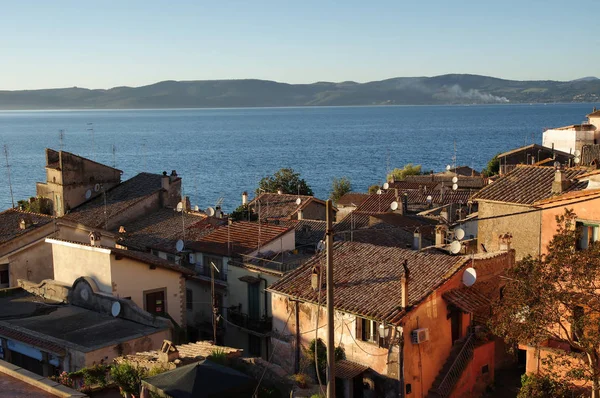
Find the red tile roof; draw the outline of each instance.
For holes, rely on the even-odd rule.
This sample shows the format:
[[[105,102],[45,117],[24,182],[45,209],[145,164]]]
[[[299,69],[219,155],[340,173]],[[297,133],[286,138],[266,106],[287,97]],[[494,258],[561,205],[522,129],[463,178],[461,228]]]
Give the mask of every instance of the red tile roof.
[[[22,211],[15,209],[9,209],[0,213],[0,245],[17,237],[25,234],[37,228],[52,222],[53,217],[47,215]],[[23,219],[27,219],[32,225],[25,229],[20,229],[20,222]]]
[[[350,380],[366,371],[369,367],[353,362],[346,360],[335,360],[335,376],[342,379],[346,379]]]
[[[390,210],[391,203],[394,201],[400,201],[396,196],[395,190],[389,190],[380,194],[372,194],[357,207],[355,211],[363,212],[378,213],[386,212]]]
[[[282,218],[289,219],[299,211],[304,208],[310,203],[317,203],[325,206],[325,202],[312,196],[287,194],[267,193],[263,193],[249,203],[249,207],[258,215],[260,209],[260,215],[261,219],[280,219]],[[301,200],[300,206],[296,202],[299,197]]]
[[[280,237],[287,232],[293,230],[293,228],[264,223],[260,224],[253,222],[235,222],[230,225],[220,227],[208,234],[195,241],[190,243],[188,248],[197,252],[221,255],[221,256],[248,254],[258,249],[260,235],[260,245],[263,246]]]
[[[401,306],[402,300],[401,278],[404,273],[402,264],[406,260],[410,273],[408,285],[408,306],[416,305],[468,262],[469,258],[438,254],[426,253],[398,248],[378,246],[353,242],[335,242],[333,255],[334,267],[334,286],[335,306],[337,310],[376,320],[398,325],[406,312]],[[313,266],[325,266],[325,256],[322,252],[297,269],[289,273],[270,287],[270,291],[311,303],[317,303],[318,295],[311,287],[311,274]],[[324,290],[321,294],[322,305],[324,302]]]
[[[147,173],[141,173],[106,191],[106,207],[104,200],[104,195],[100,195],[78,206],[65,215],[64,218],[71,221],[77,222],[92,228],[103,228],[105,223],[106,218],[110,219],[117,216],[139,201],[141,201],[162,189],[161,180],[162,175]]]
[[[485,281],[478,281],[473,285],[469,287],[463,286],[453,289],[443,293],[443,298],[463,311],[469,313],[473,313],[478,322],[485,322],[491,314],[493,301],[499,300],[499,295],[500,287],[504,284],[499,277],[494,277]]]
[[[357,206],[361,204],[365,200],[369,197],[369,194],[365,193],[350,192],[345,194],[337,200],[336,205],[349,206]]]
[[[475,201],[491,201],[531,205],[539,201],[552,197],[552,184],[555,178],[555,170],[553,167],[533,166],[525,166],[519,165],[513,170],[501,177],[493,183],[488,185],[470,198]],[[580,182],[577,181],[577,177],[587,172],[585,169],[567,169],[562,171],[571,184],[565,191],[565,193],[584,189],[588,186],[588,181]]]

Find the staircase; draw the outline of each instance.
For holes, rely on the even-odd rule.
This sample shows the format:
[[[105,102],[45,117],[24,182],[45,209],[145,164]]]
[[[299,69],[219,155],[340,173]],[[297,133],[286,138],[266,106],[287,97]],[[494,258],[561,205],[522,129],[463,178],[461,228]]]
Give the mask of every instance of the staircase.
[[[446,362],[438,374],[432,385],[427,396],[429,398],[447,398],[467,367],[473,356],[475,338],[475,334],[471,333],[464,338],[455,342],[453,346]]]

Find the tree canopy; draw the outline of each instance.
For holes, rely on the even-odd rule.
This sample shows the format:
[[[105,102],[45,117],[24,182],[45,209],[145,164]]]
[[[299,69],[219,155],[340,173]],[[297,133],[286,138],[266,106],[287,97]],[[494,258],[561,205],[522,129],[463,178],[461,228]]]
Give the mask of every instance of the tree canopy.
[[[506,284],[503,289],[501,302],[494,306],[490,325],[495,334],[502,336],[511,344],[525,343],[537,347],[554,340],[570,349],[548,351],[548,356],[542,359],[545,371],[554,378],[571,384],[575,382],[586,382],[592,385],[592,397],[598,398],[600,389],[600,328],[598,327],[600,318],[600,244],[593,243],[585,250],[576,249],[581,235],[576,228],[576,215],[568,209],[564,214],[557,218],[557,232],[548,246],[548,254],[540,257],[527,257],[506,269]]]
[[[413,175],[421,175],[421,165],[414,165],[411,163],[407,163],[402,169],[396,168],[394,169],[388,174],[387,179],[388,181],[392,180],[399,181],[405,180],[406,176]]]
[[[335,203],[344,195],[352,191],[351,181],[346,177],[342,177],[340,178],[334,178],[332,184],[332,190],[330,194],[330,199]]]
[[[482,174],[484,177],[488,177],[499,174],[500,165],[497,153],[487,164],[486,168],[482,170]]]
[[[296,194],[313,196],[313,192],[312,190],[305,180],[300,178],[300,174],[289,168],[282,168],[270,176],[265,177],[260,180],[257,192],[258,194],[262,189],[266,192],[274,193],[280,190],[286,194]]]

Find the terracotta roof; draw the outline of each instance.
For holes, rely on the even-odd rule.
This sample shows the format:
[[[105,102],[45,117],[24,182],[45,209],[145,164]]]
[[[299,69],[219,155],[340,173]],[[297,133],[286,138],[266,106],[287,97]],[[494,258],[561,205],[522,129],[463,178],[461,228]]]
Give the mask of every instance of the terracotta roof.
[[[408,306],[416,305],[468,262],[468,258],[439,254],[424,253],[417,251],[352,242],[335,242],[334,247],[334,270],[335,308],[340,311],[354,314],[367,318],[398,325],[405,313],[405,309],[401,307],[402,297],[401,277],[404,273],[402,263],[406,260],[410,272]],[[312,289],[310,281],[313,266],[325,265],[325,255],[321,253],[273,284],[268,290],[307,302],[317,303],[318,293]],[[324,302],[324,291],[321,295],[322,305]]]
[[[267,193],[263,193],[249,203],[249,206],[257,215],[259,211],[259,201],[260,203],[260,213],[261,219],[289,219],[300,210],[304,208],[310,203],[315,202],[325,206],[325,202],[312,196],[287,194]],[[296,202],[299,197],[301,200],[300,206]]]
[[[161,258],[150,253],[133,250],[128,250],[113,248],[109,248],[115,256],[121,256],[129,258],[135,260],[154,266],[174,271],[179,272],[185,275],[194,275],[195,272],[185,267]]]
[[[370,367],[346,360],[336,360],[335,363],[335,376],[342,379],[352,379],[366,371]]]
[[[439,183],[444,182],[448,187],[452,187],[452,179],[455,175],[452,173],[443,173],[445,174],[429,175],[413,175],[405,177],[405,181],[419,183],[428,183],[435,182]],[[457,183],[459,187],[472,188],[482,188],[485,184],[485,180],[482,176],[478,176],[470,177],[472,176],[457,175],[458,181]]]
[[[560,201],[577,199],[587,197],[600,195],[600,189],[584,189],[584,190],[568,192],[562,195],[555,196],[536,202],[535,201],[535,205],[542,205],[556,202]]]
[[[176,253],[175,244],[177,240],[182,239],[183,235],[183,228],[185,225],[185,234],[186,242],[199,238],[208,233],[217,225],[227,222],[221,219],[207,217],[198,213],[190,212],[179,213],[173,209],[167,208],[162,208],[132,222],[123,225],[126,231],[119,243],[130,248],[145,251],[149,249],[157,249],[171,253]]]
[[[337,200],[336,205],[349,206],[357,206],[361,204],[365,200],[369,197],[369,194],[365,193],[350,192],[345,194]]]
[[[552,184],[555,178],[555,171],[554,167],[528,166],[519,165],[513,170],[501,177],[478,192],[471,199],[476,201],[483,200],[531,205],[539,201],[552,197]],[[587,181],[581,182],[576,181],[577,177],[587,172],[587,170],[581,169],[566,169],[563,172],[568,180],[571,180],[571,184],[564,192],[576,191],[584,189],[588,183]]]
[[[468,166],[457,166],[456,168],[452,168],[449,170],[434,174],[440,176],[448,176],[453,177],[456,173],[460,176],[465,176],[470,177],[478,176],[482,175],[476,170]]]
[[[558,150],[550,148],[537,144],[531,144],[526,146],[525,146],[514,149],[497,155],[498,158],[504,157],[521,152],[525,152],[532,149],[536,149],[545,153],[553,153],[564,156],[573,159],[574,155]]]
[[[435,205],[444,205],[452,203],[461,203],[466,204],[476,191],[466,190],[459,189],[455,191],[445,187],[443,195],[439,189],[431,190],[430,189],[424,190],[419,189],[401,190],[398,191],[398,198],[394,190],[389,190],[380,195],[373,194],[359,206],[354,211],[374,213],[383,213],[391,211],[390,205],[396,200],[401,206],[405,194],[410,211],[410,205],[419,206],[428,205],[427,197],[431,196],[431,203]]]
[[[499,299],[499,291],[503,283],[499,277],[493,277],[485,281],[478,281],[473,285],[469,287],[463,286],[444,292],[442,296],[447,301],[463,311],[469,313],[473,313],[477,321],[481,322],[485,322],[491,314],[491,308],[494,301]]]
[[[25,234],[37,228],[52,222],[53,217],[47,215],[22,211],[15,209],[9,209],[0,213],[0,245],[17,237]],[[21,219],[27,219],[32,225],[25,229],[19,228]]]
[[[64,216],[65,219],[80,223],[93,228],[100,228],[104,226],[105,220],[105,211],[109,220],[127,209],[136,203],[161,190],[161,174],[141,173],[129,179],[106,191],[106,207],[104,204],[104,195],[100,195],[76,207]]]
[[[290,220],[281,224],[288,227],[293,227],[295,230],[295,238],[296,248],[305,247],[312,245],[316,245],[319,241],[323,239],[326,229],[326,221],[314,220]]]
[[[390,182],[389,185],[390,189],[409,190],[426,188],[429,189],[434,189],[439,183],[435,181],[421,182],[408,181],[402,180],[404,181],[400,181]]]
[[[188,248],[197,252],[227,256],[228,254],[235,255],[248,254],[258,249],[259,239],[260,234],[260,245],[263,246],[280,237],[287,232],[293,229],[266,223],[259,224],[254,222],[235,222],[228,226],[223,226],[216,229],[197,240],[190,243]]]
[[[357,207],[355,211],[375,213],[379,213],[386,212],[390,210],[390,206],[392,202],[397,200],[395,190],[389,190],[380,194],[372,194]]]
[[[43,339],[34,337],[29,334],[14,329],[8,326],[0,325],[0,336],[4,337],[4,338],[18,341],[23,343],[61,356],[65,354],[65,349],[59,345]]]
[[[589,117],[587,118],[592,117],[600,117],[600,110],[594,110],[593,112],[585,116]]]

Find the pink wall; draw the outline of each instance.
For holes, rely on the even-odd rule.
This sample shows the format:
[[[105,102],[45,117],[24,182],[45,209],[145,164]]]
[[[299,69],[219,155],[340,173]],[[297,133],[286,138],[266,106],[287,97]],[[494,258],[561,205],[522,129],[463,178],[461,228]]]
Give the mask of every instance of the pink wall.
[[[495,363],[495,345],[494,341],[489,341],[475,348],[473,358],[470,362],[466,370],[460,378],[450,396],[452,398],[461,398],[476,397],[481,395],[485,391],[486,387],[494,381]],[[487,365],[488,373],[483,374],[483,367]]]

